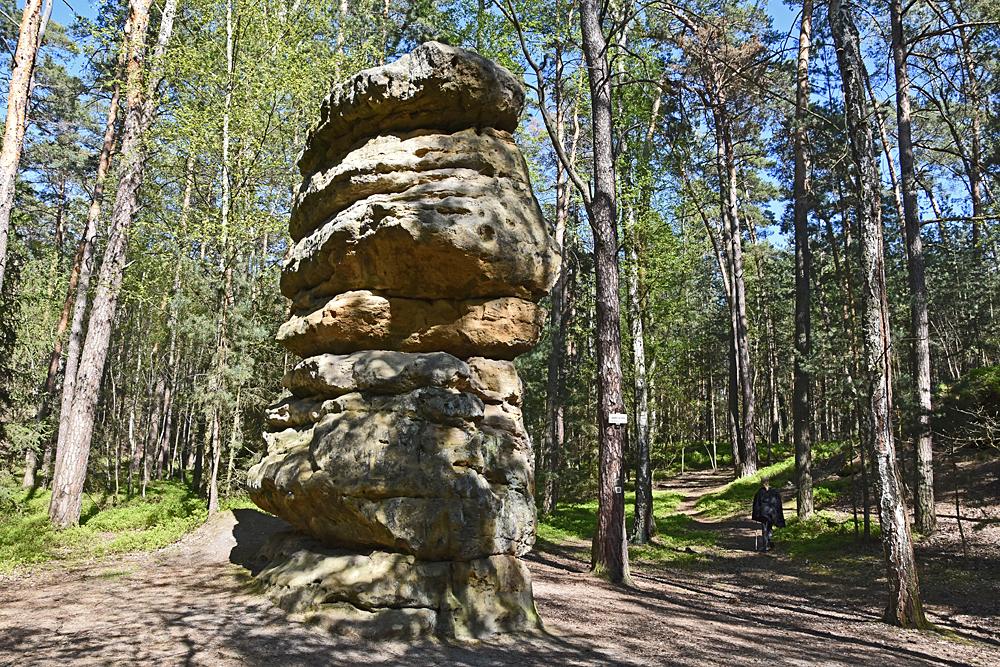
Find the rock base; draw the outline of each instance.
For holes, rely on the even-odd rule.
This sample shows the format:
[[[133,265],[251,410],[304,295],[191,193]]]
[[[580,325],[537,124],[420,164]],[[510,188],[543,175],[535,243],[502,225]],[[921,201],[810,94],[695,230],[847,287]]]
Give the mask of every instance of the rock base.
[[[327,547],[301,534],[287,532],[274,535],[257,555],[263,566],[256,579],[263,590],[279,607],[331,632],[380,639],[410,639],[424,637],[465,640],[485,639],[500,634],[531,634],[543,631],[534,603],[529,571],[520,559],[506,554],[469,561],[425,561],[406,554],[378,551],[361,553]]]

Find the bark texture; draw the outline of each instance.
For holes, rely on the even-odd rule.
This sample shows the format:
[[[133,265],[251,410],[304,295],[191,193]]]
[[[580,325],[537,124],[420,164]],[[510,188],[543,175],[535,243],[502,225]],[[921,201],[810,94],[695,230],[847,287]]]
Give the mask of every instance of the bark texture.
[[[925,628],[927,623],[923,612],[909,522],[898,471],[891,418],[892,399],[889,357],[891,350],[880,204],[880,182],[864,89],[865,66],[861,53],[860,39],[853,16],[852,3],[830,0],[829,15],[841,75],[851,156],[855,169],[857,201],[856,205],[862,266],[863,290],[862,298],[863,378],[867,394],[864,408],[865,426],[865,441],[876,476],[878,505],[889,598],[885,613],[885,621],[903,627]]]
[[[168,0],[163,9],[159,33],[148,78],[144,76],[147,33],[151,0],[131,0],[124,32],[124,43],[127,50],[124,132],[122,140],[119,184],[111,217],[108,244],[99,274],[85,341],[81,353],[71,413],[66,426],[65,439],[58,443],[56,464],[49,518],[57,528],[66,528],[79,522],[82,495],[93,436],[95,411],[111,337],[125,265],[128,236],[137,208],[138,192],[143,179],[145,164],[145,136],[152,118],[154,94],[162,72],[162,56],[172,29],[177,0]]]
[[[11,65],[9,87],[6,102],[6,119],[2,145],[0,149],[0,291],[3,287],[16,179],[22,151],[34,70],[37,53],[40,46],[43,28],[42,0],[26,0],[20,24],[18,41]]]
[[[800,28],[797,65],[797,78],[794,146],[795,154],[794,177],[795,295],[795,357],[793,383],[793,431],[797,493],[797,514],[800,519],[808,518],[813,511],[812,472],[812,431],[809,418],[811,373],[809,367],[811,351],[810,290],[811,260],[808,223],[811,193],[810,178],[810,155],[806,128],[810,91],[808,68],[811,44],[813,0],[804,0]]]
[[[902,0],[890,0],[892,48],[896,87],[896,102],[899,162],[904,216],[904,230],[910,298],[910,327],[917,410],[913,426],[915,453],[914,505],[916,530],[925,535],[933,533],[936,527],[931,419],[932,414],[928,300],[924,258],[917,201],[907,63],[908,48],[903,29]]]
[[[623,477],[624,426],[609,424],[609,414],[625,412],[622,389],[618,243],[616,224],[616,203],[612,127],[611,82],[606,53],[607,43],[601,28],[599,8],[596,0],[581,0],[580,12],[584,54],[588,70],[592,109],[593,155],[593,195],[588,211],[593,233],[596,282],[596,335],[598,402],[598,434],[600,446],[599,501],[597,524],[592,546],[592,568],[595,573],[619,584],[631,585],[625,527]]]

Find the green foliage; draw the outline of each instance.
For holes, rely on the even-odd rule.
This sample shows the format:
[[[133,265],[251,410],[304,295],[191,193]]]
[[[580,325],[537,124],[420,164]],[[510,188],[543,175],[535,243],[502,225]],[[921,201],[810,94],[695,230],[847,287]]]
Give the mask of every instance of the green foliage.
[[[794,470],[794,457],[790,457],[772,465],[762,468],[754,475],[734,480],[717,491],[702,496],[694,506],[703,514],[710,517],[729,517],[739,515],[750,515],[753,497],[764,478],[770,479],[772,488],[780,489],[783,484],[789,480]]]
[[[974,369],[966,373],[961,380],[946,389],[942,394],[942,409],[962,409],[967,410],[986,409],[995,414],[1000,412],[1000,365],[996,365]]]
[[[846,477],[829,478],[815,483],[813,487],[813,493],[814,505],[817,507],[822,507],[830,505],[836,502],[841,498],[847,496],[851,491],[851,487],[852,481],[851,477],[845,476]]]
[[[878,544],[880,532],[876,519],[872,524],[872,536],[869,545],[860,542],[852,519],[830,512],[821,511],[815,513],[809,520],[801,521],[794,517],[789,520],[785,528],[775,532],[774,540],[781,550],[796,558],[822,562],[827,565],[839,563],[844,564],[856,563],[860,560],[874,561],[878,558],[873,546]]]
[[[684,562],[696,558],[699,554],[694,548],[704,549],[715,544],[715,535],[710,531],[693,529],[694,521],[688,516],[678,513],[677,508],[683,496],[674,492],[654,490],[653,512],[658,532],[651,544],[639,546],[630,545],[630,559],[657,563],[668,562]],[[567,543],[591,539],[596,528],[597,500],[587,502],[559,504],[552,515],[539,521],[537,533],[540,545],[546,543]],[[625,494],[626,509],[626,525],[632,525],[632,511],[634,507],[634,493],[629,492]]]
[[[704,495],[696,502],[696,507],[703,515],[711,517],[730,517],[740,515],[750,515],[753,498],[763,479],[770,479],[771,487],[779,490],[791,481],[794,474],[794,456],[790,455],[775,463],[760,469],[755,475],[735,480],[726,485],[718,491]],[[846,489],[847,480],[819,482],[813,490],[817,495],[817,503],[822,504],[831,502]],[[815,463],[830,459],[842,450],[843,444],[835,441],[815,443],[813,447],[813,459]],[[786,494],[784,500],[789,500]]]
[[[99,500],[85,495],[80,525],[63,531],[54,530],[49,523],[47,513],[51,494],[47,491],[24,491],[12,489],[8,480],[0,489],[0,498],[10,497],[15,500],[0,519],[0,572],[7,572],[18,566],[54,560],[74,561],[117,553],[155,549],[168,545],[203,523],[207,515],[204,501],[188,486],[172,480],[150,484],[146,498],[137,497],[116,505],[106,496]],[[229,506],[246,505],[246,499],[229,500]]]
[[[940,396],[937,425],[938,430],[948,437],[960,443],[989,444],[997,446],[1000,433],[1000,365],[993,365],[974,369],[966,373],[961,380],[950,386],[943,387]]]

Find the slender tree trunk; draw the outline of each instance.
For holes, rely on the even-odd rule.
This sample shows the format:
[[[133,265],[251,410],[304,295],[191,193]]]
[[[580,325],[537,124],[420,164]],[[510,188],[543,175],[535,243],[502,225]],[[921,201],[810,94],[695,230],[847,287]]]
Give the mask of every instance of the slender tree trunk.
[[[552,347],[548,361],[546,388],[546,421],[543,440],[545,471],[541,512],[542,516],[550,516],[555,509],[559,494],[559,479],[561,454],[565,439],[564,420],[564,404],[562,386],[562,372],[565,333],[563,307],[567,267],[565,257],[560,273],[551,294],[550,330]]]
[[[65,442],[66,434],[73,405],[84,325],[90,284],[93,273],[94,248],[104,195],[105,183],[113,157],[120,98],[120,87],[115,85],[109,107],[91,202],[88,211],[87,220],[81,244],[82,251],[78,283],[75,294],[65,363],[57,442]],[[124,69],[126,60],[127,48],[123,48],[118,68]]]
[[[134,478],[138,467],[138,462],[141,455],[136,445],[135,436],[135,414],[137,407],[134,399],[129,413],[128,428],[129,456],[129,468],[127,480],[127,494],[130,499],[133,493]]]
[[[232,201],[230,162],[230,118],[235,81],[234,76],[235,61],[234,56],[235,38],[234,31],[233,0],[226,0],[226,33],[227,85],[223,119],[222,140],[222,204],[221,208],[223,283],[217,333],[217,366],[214,380],[216,392],[222,392],[224,385],[224,375],[227,363],[228,345],[228,315],[232,302],[233,261],[230,255],[230,217]],[[219,510],[218,478],[221,453],[221,406],[216,402],[212,424],[213,461],[210,481],[208,510],[211,515]]]
[[[172,386],[167,380],[163,398],[162,418],[159,430],[158,444],[159,452],[157,456],[155,478],[158,480],[164,479],[165,469],[168,469],[170,458],[170,439],[172,425],[175,420],[174,409],[174,402]]]
[[[807,122],[810,91],[808,71],[811,43],[813,0],[804,0],[800,25],[797,72],[794,184],[795,288],[795,354],[793,384],[793,431],[797,493],[797,515],[801,520],[810,517],[814,509],[812,483],[812,435],[809,417],[811,374],[809,363],[811,352],[810,293],[811,256],[809,245],[808,217],[811,206],[810,155],[808,143]]]
[[[741,476],[740,472],[742,468],[742,437],[739,425],[739,374],[735,348],[735,327],[731,327],[729,339],[728,362],[727,407],[727,424],[731,445],[734,474],[737,478]]]
[[[51,413],[51,401],[56,392],[63,347],[79,278],[85,243],[81,242],[74,259],[63,307],[54,334],[55,341],[50,355],[45,379],[40,389],[39,401],[34,420],[39,427]],[[21,488],[29,489],[36,485],[36,471],[38,462],[37,451],[29,448],[26,452],[25,471]],[[47,459],[51,459],[51,443],[46,445]],[[47,470],[43,470],[43,480],[47,475]]]
[[[629,214],[628,283],[628,306],[632,340],[634,396],[633,415],[636,436],[635,451],[636,460],[635,505],[632,541],[637,544],[647,544],[655,531],[652,508],[652,474],[650,458],[650,438],[648,416],[648,394],[645,351],[645,332],[640,295],[640,287],[638,241],[638,231],[635,227],[634,211],[630,209]]]
[[[210,410],[205,416],[205,420],[203,426],[204,431],[198,439],[194,454],[194,462],[192,476],[192,486],[199,495],[202,491],[204,472],[204,466],[205,444],[210,443],[212,435],[211,420],[213,414]]]
[[[709,417],[709,427],[711,442],[711,463],[713,471],[717,470],[717,428],[715,402],[714,374],[709,370],[708,377],[708,383]]]
[[[546,422],[543,441],[543,456],[545,471],[541,512],[543,516],[550,516],[555,510],[559,494],[559,478],[563,446],[565,441],[563,376],[564,372],[566,321],[565,312],[567,292],[566,287],[570,267],[566,250],[566,233],[569,215],[570,195],[568,168],[557,160],[556,168],[556,222],[555,231],[556,243],[562,258],[559,275],[551,292],[551,310],[549,316],[551,347],[547,368],[546,389]],[[561,145],[564,139],[565,113],[562,97],[562,70],[561,47],[557,47],[556,60],[556,139]],[[571,162],[575,157],[580,124],[574,123],[575,129]],[[577,113],[574,107],[574,119]]]
[[[750,358],[742,243],[742,228],[739,218],[737,196],[738,180],[726,102],[714,70],[709,72],[709,95],[714,98],[710,108],[715,126],[717,147],[717,160],[725,251],[729,262],[732,345],[736,368],[735,379],[739,392],[732,392],[730,401],[737,400],[739,407],[735,418],[738,434],[739,463],[736,469],[738,477],[753,476],[758,470],[758,458],[754,428],[755,413],[753,387],[753,371]]]
[[[829,14],[843,85],[846,119],[852,159],[856,171],[857,203],[864,293],[862,326],[865,358],[865,381],[868,389],[866,422],[871,431],[866,438],[878,484],[879,513],[889,595],[885,616],[886,621],[904,627],[926,628],[927,623],[923,613],[909,523],[897,468],[891,420],[892,408],[891,380],[889,371],[890,331],[886,289],[878,174],[872,131],[865,102],[864,85],[864,62],[861,54],[860,39],[849,5],[839,0],[829,0]]]
[[[81,500],[94,429],[94,414],[116,312],[118,299],[124,272],[128,233],[136,212],[138,191],[143,178],[145,163],[145,135],[152,118],[153,99],[162,71],[162,55],[171,32],[176,0],[166,0],[147,90],[144,85],[145,38],[148,26],[151,0],[132,0],[125,29],[125,39],[129,55],[126,69],[125,120],[122,144],[122,163],[117,194],[111,220],[108,244],[101,268],[84,346],[82,351],[73,402],[64,442],[60,442],[49,515],[55,527],[66,528],[79,522]]]
[[[736,327],[735,321],[733,288],[726,260],[719,242],[713,231],[713,227],[702,207],[698,205],[697,209],[712,246],[719,270],[721,275],[730,316],[727,361],[727,428],[731,446],[734,474],[738,476],[741,468],[741,435],[738,427],[739,417],[739,370],[737,366],[735,347]],[[722,232],[722,245],[729,248],[727,223],[720,221]],[[685,185],[692,197],[696,194],[682,166],[682,177]]]
[[[6,100],[6,118],[2,145],[0,149],[0,291],[2,291],[5,273],[11,217],[14,204],[15,184],[23,147],[34,69],[38,50],[42,42],[43,21],[42,0],[26,0],[21,19],[17,44],[11,65],[8,94]]]
[[[984,184],[982,172],[982,146],[981,133],[982,129],[981,108],[983,106],[980,95],[979,81],[973,62],[972,47],[967,26],[963,25],[963,17],[960,4],[950,0],[949,5],[953,13],[960,44],[959,55],[964,73],[962,80],[962,88],[967,106],[970,110],[970,126],[969,155],[964,161],[967,168],[973,220],[972,225],[971,244],[973,249],[979,249],[981,242],[982,217],[985,213],[984,196]]]
[[[736,170],[731,140],[724,143],[726,147],[726,162],[728,181],[728,222],[730,226],[731,260],[733,291],[736,307],[735,313],[736,329],[735,347],[739,376],[741,407],[740,433],[743,446],[740,474],[743,477],[755,475],[758,468],[758,454],[754,429],[755,412],[753,386],[754,378],[750,357],[742,246],[742,233],[736,206]]]
[[[242,446],[242,421],[241,398],[241,390],[238,388],[236,401],[233,416],[231,431],[225,487],[227,496],[231,493],[232,487],[232,481],[235,469],[235,460],[238,452]]]
[[[164,409],[164,401],[166,389],[166,382],[157,360],[151,359],[150,374],[156,376],[155,388],[150,395],[153,404],[151,410],[146,431],[144,435],[143,452],[144,450],[143,463],[142,495],[145,497],[148,485],[152,477],[153,470],[160,453],[160,434],[161,422]]]
[[[917,206],[914,159],[912,140],[907,57],[908,48],[903,31],[902,0],[890,0],[892,46],[896,86],[896,101],[899,162],[904,214],[904,227],[910,297],[911,330],[917,413],[914,426],[915,454],[914,506],[917,531],[926,535],[933,533],[936,527],[931,419],[932,414],[928,300],[918,206]]]
[[[625,428],[609,422],[610,414],[625,414],[622,387],[618,253],[615,206],[616,200],[612,129],[611,80],[606,54],[606,41],[601,28],[597,0],[582,0],[580,5],[581,27],[591,95],[593,144],[593,196],[588,212],[593,232],[596,282],[596,332],[598,388],[598,432],[600,451],[598,516],[592,551],[592,570],[618,584],[631,585],[625,527],[623,483],[623,457]]]
[[[636,434],[635,452],[636,458],[635,507],[632,540],[638,544],[646,544],[657,531],[653,515],[652,472],[650,453],[649,395],[646,362],[645,342],[646,330],[641,298],[641,277],[639,263],[639,248],[640,238],[634,206],[628,208],[629,259],[628,264],[628,312],[632,336],[634,408],[633,420]],[[662,95],[658,86],[650,115],[650,120],[645,134],[640,169],[648,171],[652,145],[662,102]],[[644,212],[650,207],[651,191],[646,178],[640,190],[639,202]]]

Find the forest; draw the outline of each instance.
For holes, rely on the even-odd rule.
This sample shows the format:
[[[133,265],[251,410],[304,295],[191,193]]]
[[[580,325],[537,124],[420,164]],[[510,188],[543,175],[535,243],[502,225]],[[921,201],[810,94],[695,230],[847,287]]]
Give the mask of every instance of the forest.
[[[992,0],[499,0],[21,0],[2,0],[0,71],[6,121],[0,153],[0,601],[0,656],[51,662],[184,662],[170,651],[204,640],[196,664],[324,664],[324,651],[379,664],[750,664],[765,659],[842,664],[998,664],[1000,652],[1000,7]],[[279,627],[207,553],[216,533],[236,536],[251,511],[247,472],[268,456],[269,410],[299,358],[275,338],[290,311],[281,274],[299,239],[289,235],[312,139],[334,85],[398,60],[427,41],[469,50],[511,71],[527,91],[514,136],[559,260],[535,348],[515,359],[534,474],[535,552],[524,556],[546,635],[513,652],[493,646],[402,644],[371,654],[340,635]],[[102,609],[112,640],[79,618],[64,646],[45,647],[35,634],[58,626],[36,589],[63,570],[87,572],[50,584],[71,617]],[[750,505],[763,482],[779,492],[786,516],[768,554]],[[173,606],[258,634],[200,620],[133,646],[128,635],[160,627],[140,614]],[[209,592],[152,593],[156,576]],[[692,648],[686,634],[705,631],[706,646]],[[142,612],[114,609],[120,596]]]

